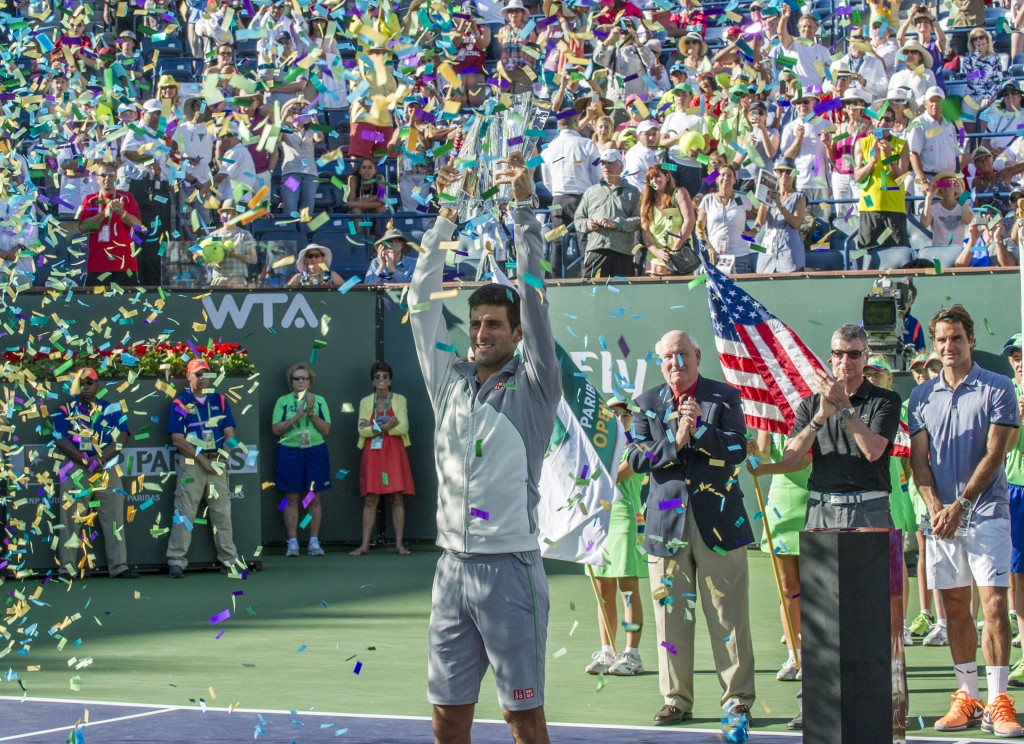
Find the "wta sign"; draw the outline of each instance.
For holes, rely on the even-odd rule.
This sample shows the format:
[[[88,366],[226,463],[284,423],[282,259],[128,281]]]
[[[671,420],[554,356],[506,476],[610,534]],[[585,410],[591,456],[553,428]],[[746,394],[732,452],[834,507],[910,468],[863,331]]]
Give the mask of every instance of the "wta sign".
[[[202,298],[203,306],[212,327],[217,330],[224,328],[229,318],[235,329],[241,330],[248,325],[250,317],[254,311],[260,314],[264,328],[316,328],[319,324],[320,320],[302,293],[254,293],[245,295],[240,306],[237,302],[235,294],[208,295]]]

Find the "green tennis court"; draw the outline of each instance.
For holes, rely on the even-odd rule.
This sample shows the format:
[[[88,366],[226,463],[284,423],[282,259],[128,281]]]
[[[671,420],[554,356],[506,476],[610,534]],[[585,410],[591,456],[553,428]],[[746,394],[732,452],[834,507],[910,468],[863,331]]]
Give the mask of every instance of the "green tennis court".
[[[311,716],[352,714],[423,719],[431,714],[425,698],[426,640],[430,586],[437,550],[421,545],[406,559],[379,548],[362,558],[351,558],[337,546],[324,558],[264,556],[263,570],[240,581],[215,573],[191,573],[181,582],[153,573],[133,582],[96,578],[72,582],[7,581],[4,585],[8,631],[15,644],[0,663],[0,720],[0,740],[15,732],[7,727],[19,704],[9,698],[145,704],[208,711],[228,709],[294,712]],[[590,740],[615,741],[597,733],[610,727],[647,727],[662,703],[658,690],[653,620],[640,648],[648,673],[634,678],[592,677],[582,671],[597,647],[595,605],[590,583],[577,566],[549,561],[552,607],[549,629],[546,709],[549,721],[594,726]],[[753,733],[782,732],[795,711],[796,683],[777,682],[774,674],[785,657],[773,579],[766,555],[751,551],[751,603],[758,674]],[[953,679],[948,648],[908,648],[912,738],[937,737],[930,724],[947,710]],[[715,731],[720,721],[719,689],[711,659],[711,642],[697,613],[697,699],[693,721],[672,730]],[[487,681],[478,706],[479,719],[501,720],[492,682]],[[314,740],[312,725],[287,729],[293,741]],[[45,708],[22,709],[40,717],[36,731],[51,728]],[[156,715],[133,718],[133,726],[165,726]],[[553,729],[553,740],[569,740],[568,729]],[[633,730],[617,740],[641,741]],[[204,725],[215,725],[215,717],[204,716]],[[497,741],[511,739],[499,728]]]

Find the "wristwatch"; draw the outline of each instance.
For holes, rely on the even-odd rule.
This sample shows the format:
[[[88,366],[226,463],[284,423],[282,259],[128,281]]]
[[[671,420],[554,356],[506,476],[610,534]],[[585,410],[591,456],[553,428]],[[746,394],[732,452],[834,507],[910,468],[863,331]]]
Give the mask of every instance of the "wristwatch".
[[[965,497],[961,496],[957,496],[955,500],[961,507],[964,513],[967,514],[970,512],[973,505],[971,501]]]
[[[839,415],[841,420],[845,420],[854,415],[855,413],[855,409],[851,407],[847,407],[840,410]]]

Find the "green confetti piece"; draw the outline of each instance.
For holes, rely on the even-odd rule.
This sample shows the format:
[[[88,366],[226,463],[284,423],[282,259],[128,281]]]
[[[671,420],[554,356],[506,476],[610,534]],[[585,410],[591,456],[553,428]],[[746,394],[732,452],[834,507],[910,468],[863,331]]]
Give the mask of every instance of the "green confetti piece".
[[[454,345],[445,344],[441,342],[436,342],[436,348],[442,351],[450,353],[456,353],[457,347]]]
[[[476,457],[482,457],[482,439],[477,439],[475,443],[475,453]]]
[[[498,194],[499,188],[496,186],[487,190],[480,195],[481,200],[486,200]]]
[[[688,284],[688,289],[692,290],[701,284],[707,281],[707,274],[702,274],[692,279]]]
[[[939,259],[933,259],[934,270],[936,274],[942,274],[942,265]]]
[[[713,549],[716,552],[724,556],[727,555],[727,551],[726,551],[722,548],[719,546],[714,546]]]
[[[207,519],[203,518],[198,518],[198,517],[193,520],[194,524],[199,524],[204,525],[208,524],[208,523]]]
[[[988,319],[984,317],[983,322],[987,332],[991,335],[995,335],[991,325]]]
[[[382,473],[382,482],[385,486],[389,485],[389,482],[387,473]]]

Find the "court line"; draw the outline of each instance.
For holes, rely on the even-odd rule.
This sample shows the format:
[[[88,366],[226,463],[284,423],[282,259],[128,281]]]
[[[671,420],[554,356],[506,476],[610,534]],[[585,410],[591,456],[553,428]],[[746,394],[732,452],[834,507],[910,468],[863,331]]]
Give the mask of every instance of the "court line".
[[[182,706],[90,700],[76,700],[61,698],[0,696],[0,701],[29,702],[39,702],[72,705],[95,706],[111,706],[152,709],[150,714],[171,711],[186,711],[206,713],[235,713],[329,717],[345,717],[363,719],[420,721],[428,722],[432,719],[427,716],[417,716],[297,710],[255,709],[238,707],[230,711],[226,708],[214,707]],[[689,732],[708,734],[721,734],[721,729],[661,727],[611,724],[561,722],[547,721],[549,727],[655,732],[659,734],[685,734]],[[986,739],[955,739],[923,736],[912,732],[907,732],[908,740],[915,742],[942,742],[946,744],[971,744],[988,741]],[[751,738],[772,736],[798,739],[803,737],[801,733],[784,731],[759,731],[755,730],[750,731]],[[476,719],[474,722],[506,725],[502,719]],[[0,738],[0,742],[12,740],[9,738]]]
[[[158,709],[118,717],[110,719],[104,719],[87,723],[75,724],[48,729],[16,734],[12,736],[0,737],[0,742],[21,740],[23,739],[66,731],[72,731],[77,729],[88,730],[101,725],[146,717],[169,712],[168,710]]]

